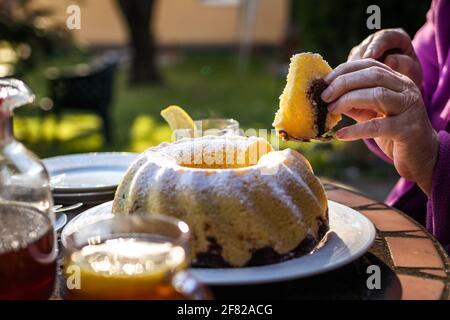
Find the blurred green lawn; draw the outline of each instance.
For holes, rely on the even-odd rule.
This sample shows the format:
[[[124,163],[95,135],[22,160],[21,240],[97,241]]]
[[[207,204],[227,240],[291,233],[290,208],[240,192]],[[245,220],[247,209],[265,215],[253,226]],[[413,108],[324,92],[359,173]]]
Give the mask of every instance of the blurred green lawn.
[[[44,112],[37,108],[23,108],[17,111],[15,122],[16,136],[42,158],[62,154],[97,151],[127,151],[140,152],[163,141],[170,141],[171,131],[159,114],[161,109],[171,104],[177,104],[186,109],[194,118],[215,117],[233,118],[239,121],[243,128],[270,129],[274,114],[278,106],[278,99],[286,80],[270,70],[273,66],[268,58],[253,59],[247,73],[243,74],[238,71],[235,57],[228,55],[212,54],[186,55],[178,62],[161,66],[164,84],[156,86],[128,87],[125,70],[121,69],[118,74],[111,117],[113,122],[113,142],[108,146],[104,145],[99,129],[100,120],[92,114],[83,114],[67,111],[64,116],[62,122],[57,125],[51,111]],[[362,142],[343,143],[335,141],[331,143],[312,142],[308,143],[283,143],[282,147],[291,147],[300,150],[311,162],[317,174],[345,180],[362,176],[382,178],[392,176],[392,168],[369,153]],[[44,71],[48,66],[58,66],[80,62],[81,57],[73,57],[48,61],[32,72],[26,74],[24,78],[37,95],[37,102],[46,95],[46,87]]]
[[[255,62],[246,76],[237,72],[234,59],[223,56],[205,56],[201,57],[188,57],[181,62],[174,65],[161,67],[164,83],[156,86],[128,87],[126,79],[126,70],[121,70],[117,77],[114,103],[111,114],[114,124],[114,139],[112,149],[139,151],[170,138],[170,132],[159,114],[160,110],[170,104],[179,104],[195,118],[210,117],[227,117],[236,118],[244,127],[270,128],[274,113],[277,107],[278,96],[283,85],[284,79],[271,75],[265,70],[261,62]],[[89,128],[94,128],[99,125],[98,120],[91,116],[77,115],[67,112],[62,125],[58,129],[56,133],[63,143],[50,145],[39,145],[40,139],[34,139],[42,129],[41,138],[50,139],[51,131],[55,131],[53,127],[53,120],[49,111],[43,126],[38,123],[40,118],[35,111],[21,109],[18,113],[16,130],[19,137],[26,140],[32,139],[41,155],[51,155],[61,151],[74,152],[105,149],[100,139],[92,140],[92,144],[86,144],[86,138],[73,140],[69,145],[64,141]],[[25,79],[35,92],[38,100],[46,95],[46,91],[43,70],[52,65],[62,65],[60,60],[48,62],[37,70],[26,75]],[[31,131],[26,133],[25,118]],[[80,140],[80,145],[76,144],[76,140]]]

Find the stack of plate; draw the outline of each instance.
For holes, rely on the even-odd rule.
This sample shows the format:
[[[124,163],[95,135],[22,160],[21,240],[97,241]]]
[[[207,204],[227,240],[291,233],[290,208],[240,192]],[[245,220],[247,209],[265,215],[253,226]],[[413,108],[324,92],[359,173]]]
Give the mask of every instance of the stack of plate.
[[[110,152],[106,153],[96,153],[78,154],[61,156],[44,159],[43,161],[50,175],[51,183],[53,191],[54,203],[67,205],[81,202],[87,205],[93,205],[102,203],[113,199],[117,187],[131,163],[137,158],[137,154],[133,153],[125,153]]]

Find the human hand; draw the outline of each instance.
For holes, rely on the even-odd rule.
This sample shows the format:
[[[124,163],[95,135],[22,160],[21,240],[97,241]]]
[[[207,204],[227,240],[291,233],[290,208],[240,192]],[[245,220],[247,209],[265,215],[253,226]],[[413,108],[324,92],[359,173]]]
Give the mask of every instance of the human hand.
[[[413,48],[411,39],[407,33],[402,29],[384,29],[372,34],[357,46],[352,49],[348,57],[348,61],[353,61],[368,58],[374,59],[386,64],[392,69],[410,78],[416,85],[420,89],[422,86],[422,72],[420,63]]]
[[[356,120],[356,124],[341,129],[336,133],[337,139],[349,141],[353,140],[373,138],[381,149],[393,162],[398,173],[406,179],[416,182],[426,194],[430,196],[432,176],[437,157],[439,144],[437,134],[431,125],[419,90],[410,78],[373,59],[363,59],[345,63],[340,65],[324,78],[329,85],[322,95],[323,100],[329,103],[328,111],[335,114],[345,114]]]

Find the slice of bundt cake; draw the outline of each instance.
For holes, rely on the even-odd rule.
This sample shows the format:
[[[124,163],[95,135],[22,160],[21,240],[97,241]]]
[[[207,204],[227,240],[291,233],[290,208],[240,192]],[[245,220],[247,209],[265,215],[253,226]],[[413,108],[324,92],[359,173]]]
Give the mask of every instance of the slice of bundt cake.
[[[327,85],[323,79],[323,77],[333,70],[328,64],[319,54],[305,53],[297,54],[292,57],[287,78],[287,83],[280,98],[280,104],[274,120],[273,125],[281,137],[286,140],[298,140],[307,141],[311,139],[319,139],[324,138],[326,133],[336,125],[341,119],[340,115],[329,114],[327,110],[327,104],[321,98],[321,94]]]

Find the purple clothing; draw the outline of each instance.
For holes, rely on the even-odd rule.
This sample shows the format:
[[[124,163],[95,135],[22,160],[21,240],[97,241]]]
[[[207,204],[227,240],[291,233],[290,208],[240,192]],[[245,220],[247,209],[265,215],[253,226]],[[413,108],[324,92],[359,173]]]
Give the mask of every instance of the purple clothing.
[[[402,178],[398,182],[386,200],[387,204],[398,208],[426,226],[429,231],[438,239],[448,252],[450,252],[450,135],[449,131],[450,115],[450,0],[433,0],[431,7],[427,15],[427,22],[417,33],[413,41],[413,45],[422,67],[423,75],[423,86],[422,93],[428,115],[434,128],[438,132],[439,140],[439,151],[438,158],[433,174],[431,195],[429,199],[415,183]],[[382,158],[391,162],[376,145],[373,140],[366,141],[370,149]]]

